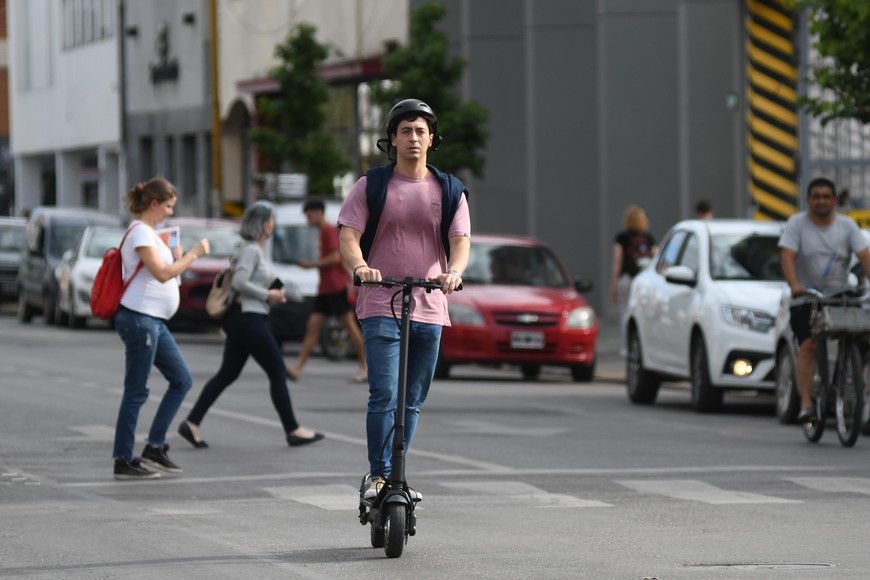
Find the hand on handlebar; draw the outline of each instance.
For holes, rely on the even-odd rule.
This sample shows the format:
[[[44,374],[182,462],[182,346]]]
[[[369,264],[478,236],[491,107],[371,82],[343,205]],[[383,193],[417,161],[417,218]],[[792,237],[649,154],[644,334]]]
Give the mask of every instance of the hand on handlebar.
[[[798,283],[798,284],[790,287],[792,297],[798,297],[806,293],[806,288],[802,285]]]
[[[354,273],[355,285],[360,285],[355,283],[358,278],[360,282],[376,282],[382,280],[382,276],[380,270],[366,266],[360,266]]]
[[[443,273],[427,279],[437,281],[441,284],[441,291],[445,294],[450,294],[455,291],[461,289],[462,281],[461,276],[447,272],[449,273]]]

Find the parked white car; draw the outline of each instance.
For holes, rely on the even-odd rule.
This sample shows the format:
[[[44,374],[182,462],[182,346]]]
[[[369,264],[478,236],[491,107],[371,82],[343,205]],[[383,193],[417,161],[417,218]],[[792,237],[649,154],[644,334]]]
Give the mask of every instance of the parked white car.
[[[687,380],[691,381],[691,402],[695,411],[706,412],[719,410],[726,390],[773,390],[775,386],[774,326],[783,293],[788,290],[781,271],[778,243],[784,223],[747,220],[686,220],[675,225],[664,238],[657,256],[633,281],[628,304],[626,381],[629,399],[634,403],[650,404],[655,401],[662,381]]]
[[[59,290],[58,294],[59,324],[67,323],[71,328],[80,328],[84,326],[88,317],[93,317],[89,304],[92,287],[106,250],[112,247],[118,247],[125,232],[123,227],[99,226],[89,226],[85,230],[77,246],[65,252],[55,272]]]

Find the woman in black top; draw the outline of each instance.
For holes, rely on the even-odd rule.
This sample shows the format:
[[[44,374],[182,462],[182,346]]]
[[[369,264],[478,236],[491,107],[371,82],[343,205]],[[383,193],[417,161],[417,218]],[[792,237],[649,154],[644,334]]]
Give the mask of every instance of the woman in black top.
[[[648,231],[649,223],[644,211],[639,205],[631,205],[626,209],[624,217],[624,230],[618,233],[616,237],[613,251],[613,263],[610,290],[611,301],[617,305],[621,334],[620,355],[625,356],[627,348],[626,339],[626,314],[629,291],[632,279],[655,254],[657,249],[654,237]]]

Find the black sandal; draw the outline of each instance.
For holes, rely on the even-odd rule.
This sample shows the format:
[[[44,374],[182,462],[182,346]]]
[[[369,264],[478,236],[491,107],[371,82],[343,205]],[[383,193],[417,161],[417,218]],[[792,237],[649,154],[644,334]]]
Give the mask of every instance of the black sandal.
[[[207,448],[210,446],[203,440],[198,440],[194,437],[193,433],[188,424],[187,421],[183,421],[178,428],[178,434],[187,441],[195,448],[199,449],[203,448]]]

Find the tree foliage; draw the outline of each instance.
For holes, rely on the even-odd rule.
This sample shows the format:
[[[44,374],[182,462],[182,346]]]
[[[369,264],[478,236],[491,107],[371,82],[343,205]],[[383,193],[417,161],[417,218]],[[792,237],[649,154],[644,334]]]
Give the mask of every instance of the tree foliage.
[[[821,97],[807,97],[802,100],[810,113],[824,124],[836,118],[855,119],[865,124],[870,122],[870,3],[866,0],[790,0],[792,5],[809,10],[810,23],[809,30],[814,38],[814,47],[822,59],[813,68],[811,82],[826,90]]]
[[[270,76],[280,84],[279,94],[262,96],[258,101],[258,113],[264,123],[250,131],[249,139],[273,166],[307,175],[309,191],[315,194],[331,195],[335,193],[333,180],[336,175],[350,169],[350,165],[336,146],[334,137],[327,130],[329,91],[317,68],[328,56],[328,49],[317,41],[315,27],[303,23],[289,33],[284,42],[276,46],[275,55],[281,63],[270,71]]]
[[[475,176],[482,177],[485,161],[481,151],[489,137],[486,125],[488,115],[486,110],[476,102],[461,103],[458,86],[467,64],[462,58],[450,56],[447,36],[435,27],[447,11],[439,4],[427,3],[415,10],[411,17],[408,46],[400,47],[385,58],[385,66],[394,81],[389,83],[371,83],[370,88],[374,102],[386,111],[399,100],[406,98],[418,98],[430,105],[437,116],[438,130],[444,139],[436,152],[430,152],[429,160],[444,171],[454,173],[466,168]]]

